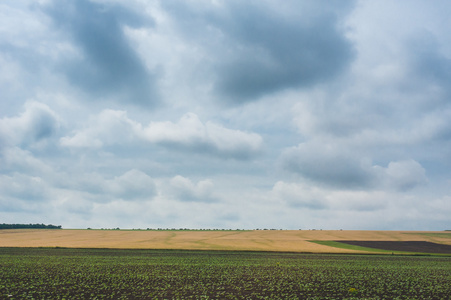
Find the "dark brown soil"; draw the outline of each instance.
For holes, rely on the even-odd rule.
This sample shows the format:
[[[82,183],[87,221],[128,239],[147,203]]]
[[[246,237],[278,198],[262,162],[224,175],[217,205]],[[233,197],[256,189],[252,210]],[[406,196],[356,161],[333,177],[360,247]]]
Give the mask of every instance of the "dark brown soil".
[[[423,241],[346,241],[340,240],[339,242],[357,246],[379,249],[393,251],[417,252],[426,253],[434,253],[451,254],[451,245],[446,245]]]

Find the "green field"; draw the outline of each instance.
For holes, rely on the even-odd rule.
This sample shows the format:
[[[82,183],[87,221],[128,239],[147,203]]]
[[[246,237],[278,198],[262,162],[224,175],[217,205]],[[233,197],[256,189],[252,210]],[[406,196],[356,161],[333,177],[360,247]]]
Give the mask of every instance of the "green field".
[[[365,247],[356,246],[350,245],[336,241],[314,241],[316,240],[310,242],[312,242],[320,245],[324,245],[338,248],[343,249],[347,249],[360,251],[380,253],[395,253],[394,251],[377,249]],[[400,252],[395,252],[398,254],[403,254]]]
[[[451,257],[427,256],[312,254],[256,252],[158,250],[80,249],[48,248],[0,248],[0,299],[7,299],[448,299],[451,294]]]

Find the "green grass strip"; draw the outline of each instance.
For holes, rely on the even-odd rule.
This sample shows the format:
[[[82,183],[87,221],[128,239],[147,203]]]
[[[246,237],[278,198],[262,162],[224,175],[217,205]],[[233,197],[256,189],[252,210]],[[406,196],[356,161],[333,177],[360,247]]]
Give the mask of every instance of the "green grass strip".
[[[442,238],[446,238],[451,239],[451,232],[449,233],[444,233],[446,232],[440,233],[426,233],[428,232],[423,233],[413,232],[414,233],[408,232],[402,234],[418,235],[423,236],[435,237]]]
[[[365,247],[353,245],[348,244],[336,241],[313,240],[312,240],[308,241],[311,242],[322,245],[338,248],[351,250],[362,251],[371,252],[384,253],[388,253],[405,254],[406,252],[395,251],[387,250],[372,248]]]

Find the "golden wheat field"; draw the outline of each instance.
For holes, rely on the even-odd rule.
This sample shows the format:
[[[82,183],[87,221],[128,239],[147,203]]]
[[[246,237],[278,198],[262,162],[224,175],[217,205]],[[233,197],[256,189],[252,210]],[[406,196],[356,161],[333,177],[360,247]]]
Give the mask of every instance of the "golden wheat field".
[[[422,231],[370,231],[326,230],[280,230],[220,231],[148,230],[77,230],[67,229],[59,230],[37,229],[14,229],[10,230],[0,230],[0,247],[58,247],[81,248],[117,248],[140,249],[179,249],[202,250],[242,250],[265,251],[301,252],[324,253],[357,253],[362,251],[337,248],[310,242],[314,240],[328,241],[333,240],[379,241],[426,241],[443,244],[451,245],[450,234],[442,232]]]

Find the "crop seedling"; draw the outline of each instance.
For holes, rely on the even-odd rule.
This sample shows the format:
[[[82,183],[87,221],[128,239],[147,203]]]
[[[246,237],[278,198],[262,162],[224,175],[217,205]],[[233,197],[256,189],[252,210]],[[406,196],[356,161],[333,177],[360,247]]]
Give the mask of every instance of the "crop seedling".
[[[447,299],[451,293],[451,257],[364,255],[296,254],[288,253],[207,251],[147,250],[68,249],[36,248],[0,248],[0,299],[160,299],[357,299],[373,298],[378,299]]]

